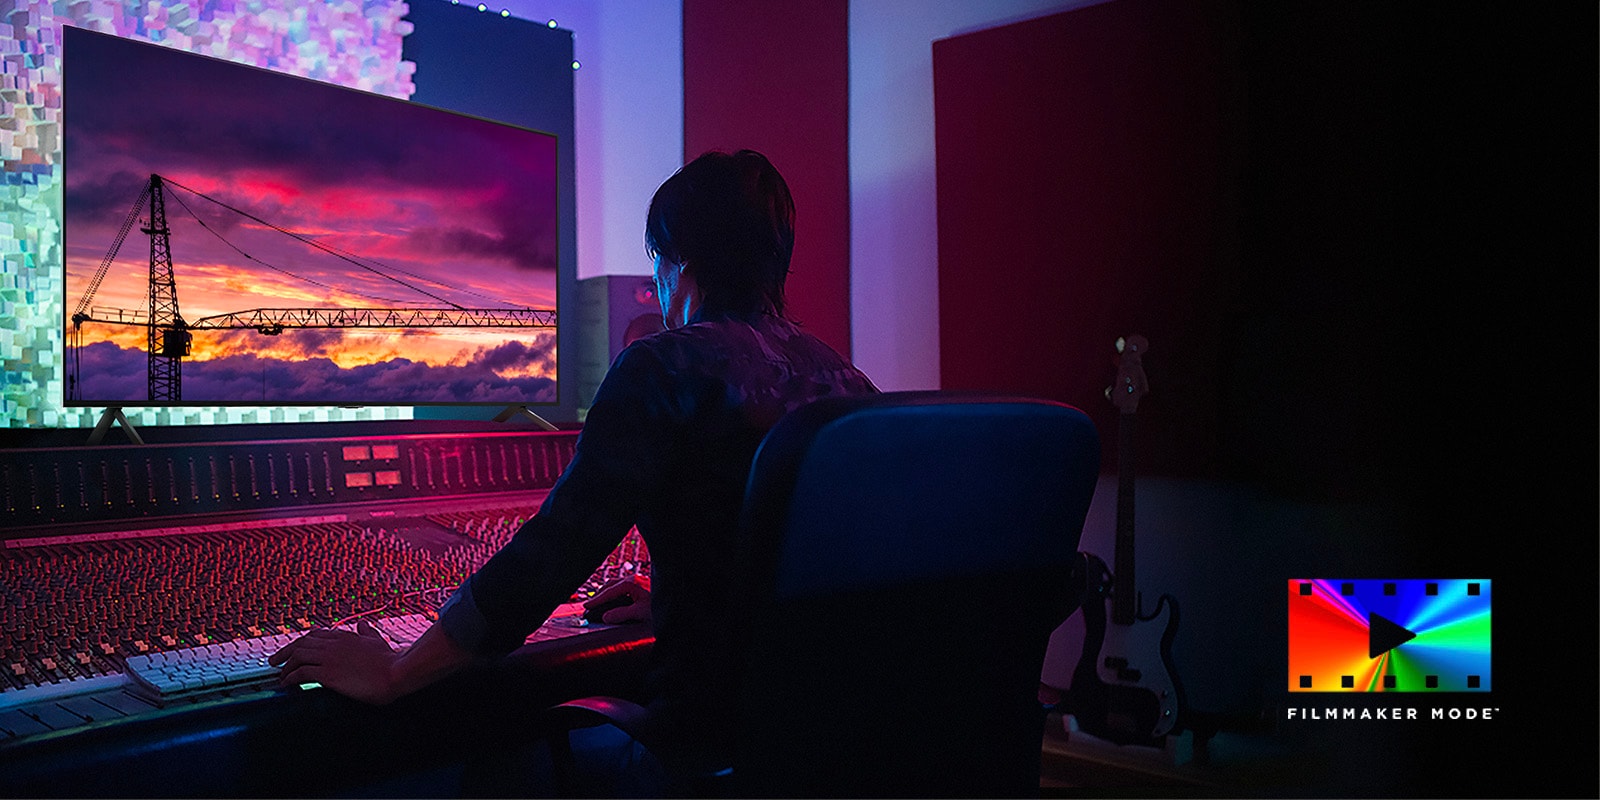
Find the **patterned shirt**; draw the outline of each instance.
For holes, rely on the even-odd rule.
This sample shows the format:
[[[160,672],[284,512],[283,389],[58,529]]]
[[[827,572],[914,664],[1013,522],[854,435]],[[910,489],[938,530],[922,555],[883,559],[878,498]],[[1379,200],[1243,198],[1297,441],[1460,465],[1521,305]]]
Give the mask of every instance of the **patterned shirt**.
[[[651,680],[657,717],[678,718],[686,731],[722,727],[693,709],[718,706],[731,682],[728,610],[738,601],[728,596],[735,569],[737,520],[753,455],[768,430],[787,412],[820,397],[877,392],[870,380],[824,343],[779,316],[762,315],[705,319],[633,342],[618,355],[597,392],[570,463],[534,517],[457,591],[442,611],[440,622],[453,641],[479,654],[504,654],[516,648],[588,577],[635,524],[649,549],[652,567],[653,666]]]

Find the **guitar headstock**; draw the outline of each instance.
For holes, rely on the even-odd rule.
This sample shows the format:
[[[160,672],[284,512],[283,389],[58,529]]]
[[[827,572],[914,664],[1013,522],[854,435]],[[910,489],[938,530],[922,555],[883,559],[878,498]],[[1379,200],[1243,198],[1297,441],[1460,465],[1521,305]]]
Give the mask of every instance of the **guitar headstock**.
[[[1122,414],[1134,414],[1140,400],[1148,390],[1147,380],[1142,367],[1142,357],[1149,345],[1145,337],[1137,334],[1117,338],[1116,349],[1119,355],[1117,361],[1117,374],[1114,385],[1107,388],[1106,395]]]

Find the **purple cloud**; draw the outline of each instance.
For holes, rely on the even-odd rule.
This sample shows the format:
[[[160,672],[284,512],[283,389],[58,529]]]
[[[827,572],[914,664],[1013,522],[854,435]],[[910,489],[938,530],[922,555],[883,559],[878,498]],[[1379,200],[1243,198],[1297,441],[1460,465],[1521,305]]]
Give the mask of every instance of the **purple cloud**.
[[[386,251],[357,253],[393,271],[420,277],[434,295],[456,285],[464,261],[492,286],[500,279],[508,287],[554,286],[558,253],[555,138],[469,116],[80,29],[71,29],[64,66],[64,242],[85,271],[102,257],[151,173],[159,173],[279,227],[313,236],[323,243],[383,238]],[[180,190],[170,189],[166,213],[173,232],[173,259],[182,294],[203,290],[185,270],[190,264],[223,263],[247,276],[267,268],[256,262],[379,299],[416,300],[416,296],[390,284],[374,296],[369,273]],[[147,245],[129,240],[114,276],[135,280]],[[127,75],[141,75],[161,86],[160,92],[129,91]],[[189,210],[205,221],[209,234],[189,219]],[[515,305],[522,298],[512,297],[489,305]],[[483,299],[454,300],[465,305],[484,305]]]

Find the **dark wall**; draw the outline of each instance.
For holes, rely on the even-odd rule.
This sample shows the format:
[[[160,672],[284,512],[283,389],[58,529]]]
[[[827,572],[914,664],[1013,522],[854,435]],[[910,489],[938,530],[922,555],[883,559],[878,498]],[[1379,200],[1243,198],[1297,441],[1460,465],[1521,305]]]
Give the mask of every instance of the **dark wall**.
[[[1595,398],[1594,71],[1581,31],[1594,14],[1555,20],[1413,4],[1287,4],[1233,0],[1121,0],[935,42],[942,370],[944,388],[1002,389],[1055,398],[1085,408],[1104,429],[1116,426],[1116,411],[1100,394],[1115,376],[1114,338],[1134,331],[1149,337],[1149,393],[1140,406],[1137,463],[1142,474],[1244,481],[1296,499],[1426,505],[1474,497],[1473,521],[1487,510],[1510,523],[1528,504],[1492,500],[1502,494],[1549,490],[1550,475],[1529,479],[1579,427],[1591,436]],[[1106,468],[1118,464],[1114,437],[1107,437]],[[1593,451],[1574,453],[1592,475]],[[1536,380],[1541,365],[1561,384]]]
[[[1138,332],[1151,342],[1144,364],[1150,391],[1140,405],[1140,441],[1162,446],[1137,445],[1143,471],[1211,475],[1218,471],[1224,327],[1238,294],[1237,211],[1238,68],[1229,38],[1238,34],[1221,10],[1203,4],[1138,0],[1137,4],[1113,3],[934,42],[939,253],[941,385],[947,389],[995,389],[1062,400],[1089,412],[1104,432],[1106,466],[1117,463],[1116,410],[1102,394],[1116,374],[1115,339]]]
[[[1310,732],[1328,773],[1289,786],[1293,793],[1526,795],[1594,792],[1594,731],[1559,733],[1563,708],[1595,706],[1594,656],[1551,656],[1569,630],[1594,631],[1597,377],[1595,8],[1537,13],[1430,3],[1282,3],[1251,0],[1120,0],[934,43],[944,388],[991,388],[1053,397],[1086,409],[1106,435],[1117,429],[1116,411],[1100,393],[1115,374],[1111,341],[1130,331],[1149,336],[1149,392],[1138,409],[1140,588],[1172,590],[1188,604],[1176,648],[1196,696],[1239,710],[1234,683],[1266,688],[1248,707],[1281,724],[1285,692],[1283,580],[1290,577],[1479,576],[1495,580],[1492,697],[1450,697],[1451,703],[1501,707],[1499,723],[1477,727],[1324,727]],[[1084,539],[1102,546],[1112,513],[1093,514]],[[1105,470],[1117,472],[1116,436],[1106,436]]]
[[[780,0],[728,3],[715,0],[684,0],[683,15],[685,161],[711,149],[756,149],[769,157],[789,184],[797,209],[796,245],[786,292],[790,317],[844,355],[850,355],[850,239],[848,145],[848,3],[841,0],[797,4]]]

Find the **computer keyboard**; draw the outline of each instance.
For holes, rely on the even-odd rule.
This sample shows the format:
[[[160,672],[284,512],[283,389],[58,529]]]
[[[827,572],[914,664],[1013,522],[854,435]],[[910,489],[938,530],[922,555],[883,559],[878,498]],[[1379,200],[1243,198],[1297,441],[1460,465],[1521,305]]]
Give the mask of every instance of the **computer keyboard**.
[[[201,694],[236,688],[249,688],[269,685],[277,679],[280,669],[267,663],[271,655],[303,634],[296,632],[210,644],[198,647],[132,656],[126,659],[125,672],[131,679],[131,688],[161,704]],[[375,620],[373,624],[395,648],[405,648],[415,641],[431,622],[425,615],[416,614]],[[355,623],[347,623],[334,629],[355,630]]]
[[[125,661],[124,673],[129,677],[128,687],[149,700],[162,705],[177,700],[231,689],[265,687],[276,681],[280,670],[266,662],[271,655],[304,633],[292,632],[204,645],[197,647],[130,656]],[[526,639],[530,643],[581,634],[587,629],[612,627],[603,624],[589,625],[582,620],[583,603],[573,602],[560,605],[549,621]],[[411,614],[370,620],[373,625],[395,649],[404,649],[416,641],[432,625],[432,617],[424,614]],[[334,626],[338,630],[355,630],[356,622]]]

